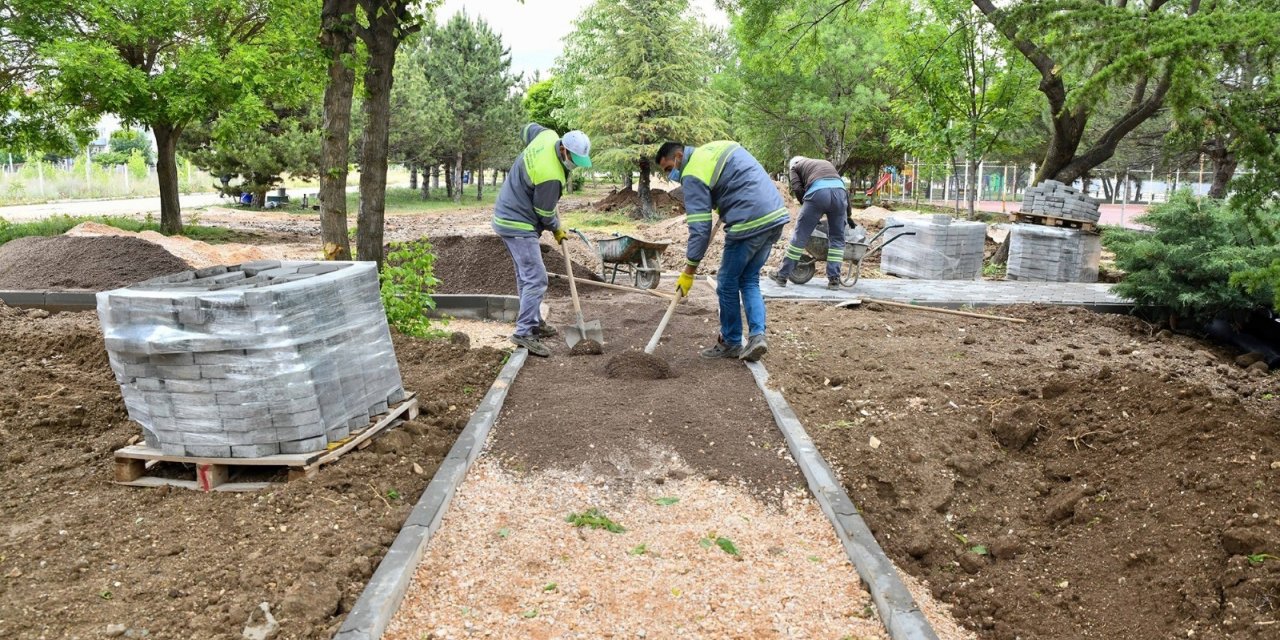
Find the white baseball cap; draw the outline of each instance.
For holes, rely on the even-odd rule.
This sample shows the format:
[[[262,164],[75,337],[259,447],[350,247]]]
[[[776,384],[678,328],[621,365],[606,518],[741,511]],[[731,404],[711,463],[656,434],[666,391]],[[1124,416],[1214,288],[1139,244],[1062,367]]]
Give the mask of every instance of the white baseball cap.
[[[570,153],[572,161],[579,167],[588,168],[593,166],[589,157],[590,149],[590,141],[587,135],[579,130],[573,130],[566,133],[561,139],[562,144]]]
[[[798,162],[804,158],[801,156],[794,156],[789,160],[788,165],[788,169],[793,169]]]

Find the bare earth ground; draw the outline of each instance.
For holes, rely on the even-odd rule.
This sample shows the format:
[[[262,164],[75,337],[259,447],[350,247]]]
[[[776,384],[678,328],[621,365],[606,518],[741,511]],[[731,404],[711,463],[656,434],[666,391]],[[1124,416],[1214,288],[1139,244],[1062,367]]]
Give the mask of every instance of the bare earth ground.
[[[1280,460],[1280,390],[1275,377],[1236,368],[1231,355],[1185,337],[1158,332],[1134,318],[1068,309],[1014,307],[1001,312],[1030,319],[1024,326],[873,306],[846,311],[825,306],[772,303],[769,308],[772,350],[767,360],[774,384],[780,385],[889,554],[906,572],[928,581],[938,599],[955,605],[957,618],[984,638],[1276,638],[1280,630]]]
[[[0,306],[0,365],[8,381],[0,390],[0,438],[6,444],[0,460],[0,638],[98,638],[113,624],[125,637],[237,639],[251,610],[266,601],[282,626],[279,638],[328,638],[354,602],[414,503],[499,368],[503,353],[490,349],[463,350],[444,341],[428,342],[396,336],[396,348],[406,388],[421,393],[424,411],[419,418],[377,438],[373,447],[350,454],[312,478],[254,494],[201,493],[178,489],[142,489],[112,485],[112,453],[140,431],[128,420],[108,363],[94,313],[43,315]]]

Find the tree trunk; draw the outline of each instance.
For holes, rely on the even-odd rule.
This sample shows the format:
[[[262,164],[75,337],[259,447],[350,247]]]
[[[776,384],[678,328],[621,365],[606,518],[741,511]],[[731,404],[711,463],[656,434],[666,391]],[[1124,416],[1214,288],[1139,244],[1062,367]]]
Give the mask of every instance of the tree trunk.
[[[421,186],[421,196],[422,200],[428,200],[430,196],[431,180],[427,173],[427,168],[423,166],[423,170]],[[434,174],[434,169],[432,169],[432,173]]]
[[[638,191],[640,204],[638,212],[638,217],[645,219],[653,219],[657,217],[657,211],[654,204],[650,188],[650,160],[646,157],[640,160],[639,167],[639,179],[637,191]]]
[[[463,191],[463,184],[462,180],[463,176],[463,152],[460,150],[456,152],[455,162],[452,168],[453,174],[453,179],[455,187],[453,193],[453,201],[460,205]]]
[[[483,169],[476,169],[474,172],[476,187],[476,201],[482,201]]]
[[[154,124],[152,129],[157,145],[157,162],[156,166],[159,185],[161,208],[160,233],[167,235],[181,234],[183,229],[180,211],[176,147],[182,128],[166,124]]]
[[[410,181],[409,188],[417,190],[418,186],[418,166],[415,164],[409,164],[410,172]]]
[[[1221,199],[1226,196],[1228,187],[1238,165],[1238,160],[1235,154],[1228,151],[1223,147],[1216,147],[1210,155],[1213,169],[1212,183],[1207,195],[1211,198]]]
[[[356,40],[346,21],[354,21],[355,0],[324,0],[322,8],[322,29],[319,41],[329,57],[328,78],[323,100],[323,132],[319,195],[321,236],[324,258],[328,260],[351,260],[348,230],[346,196],[346,182],[348,173],[350,138],[350,118],[355,77],[354,70],[342,63],[354,50]]]
[[[494,169],[492,173],[491,178],[491,186],[495,187],[498,183],[498,170]]]
[[[395,34],[398,19],[389,12],[374,20],[368,30],[371,36],[365,40],[369,55],[364,75],[364,94],[363,108],[366,123],[361,144],[360,206],[357,230],[357,256],[364,261],[375,261],[380,269],[384,258],[383,244],[387,169],[387,150],[389,138],[390,98],[393,76],[392,72],[398,41]]]
[[[452,200],[454,197],[454,193],[455,187],[453,166],[449,165],[445,165],[443,170],[446,186],[445,184],[446,198]]]
[[[967,159],[968,173],[968,178],[966,188],[966,196],[968,212],[968,220],[976,220],[976,210],[977,188],[980,176],[978,174],[979,163],[972,156]]]
[[[251,201],[250,206],[256,208],[264,208],[266,203],[266,196],[268,189],[264,187],[260,188],[255,188],[251,193]]]
[[[440,173],[440,169],[439,164],[433,164],[431,170],[431,190],[439,190],[440,186],[439,181]]]

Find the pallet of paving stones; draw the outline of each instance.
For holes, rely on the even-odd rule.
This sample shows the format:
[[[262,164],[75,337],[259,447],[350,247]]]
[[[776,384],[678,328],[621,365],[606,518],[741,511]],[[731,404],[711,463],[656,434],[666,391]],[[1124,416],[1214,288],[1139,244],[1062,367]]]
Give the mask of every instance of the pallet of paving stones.
[[[1011,213],[1007,215],[1012,223],[1022,223],[1063,228],[1076,229],[1087,232],[1097,232],[1098,227],[1095,223],[1034,213],[1030,214],[1022,213]]]
[[[337,461],[345,454],[369,446],[376,435],[417,417],[419,410],[416,394],[408,393],[400,403],[389,407],[383,415],[374,417],[375,422],[340,441],[331,443],[326,450],[299,454],[277,454],[252,458],[212,458],[178,455],[167,455],[163,451],[140,444],[123,447],[115,452],[114,467],[115,484],[138,487],[170,486],[203,491],[258,491],[279,483],[279,479],[292,481],[313,476],[325,465]]]

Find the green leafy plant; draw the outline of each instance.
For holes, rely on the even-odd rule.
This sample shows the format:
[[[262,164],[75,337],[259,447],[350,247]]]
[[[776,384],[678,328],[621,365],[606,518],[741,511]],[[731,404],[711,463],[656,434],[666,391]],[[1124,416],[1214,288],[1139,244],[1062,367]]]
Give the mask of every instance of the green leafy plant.
[[[550,582],[543,587],[543,592],[551,592],[556,590],[558,586],[556,582]]]
[[[613,533],[624,533],[626,529],[606,516],[596,508],[592,507],[580,513],[571,513],[566,517],[566,521],[572,524],[576,527],[586,527],[594,529],[603,529]]]
[[[426,310],[436,308],[431,293],[439,282],[433,273],[434,255],[430,243],[424,239],[411,242],[394,243],[380,274],[382,300],[388,322],[403,334],[423,338],[443,337],[444,332],[433,327],[433,320],[426,315]],[[442,325],[445,320],[435,320]]]
[[[670,506],[675,504],[679,502],[679,497],[659,497],[654,500],[655,503],[660,506]]]
[[[402,496],[398,490],[391,488],[386,492],[386,496],[388,500],[399,500]]]
[[[713,531],[699,541],[700,546],[705,549],[709,549],[713,545],[719,548],[724,552],[730,555],[740,559],[740,553],[736,546],[730,538],[720,536],[716,536]]]
[[[645,555],[648,551],[646,542],[629,549],[627,554],[634,556],[640,556]]]
[[[1245,556],[1251,565],[1261,565],[1267,560],[1280,560],[1280,557],[1265,553],[1259,553]]]
[[[506,527],[498,529],[497,534],[500,538],[505,539],[509,537],[511,533],[510,529]]]
[[[1210,199],[1199,199],[1182,190],[1165,203],[1154,207],[1138,221],[1151,227],[1151,231],[1107,228],[1102,243],[1116,253],[1116,266],[1129,275],[1114,290],[1143,306],[1152,307],[1167,313],[1174,324],[1181,319],[1207,321],[1222,313],[1245,312],[1271,305],[1275,299],[1274,283],[1264,277],[1242,280],[1241,274],[1258,274],[1280,259],[1280,247],[1267,240],[1267,228],[1280,224],[1280,207],[1271,204],[1260,210],[1243,210],[1244,204],[1232,204]]]

